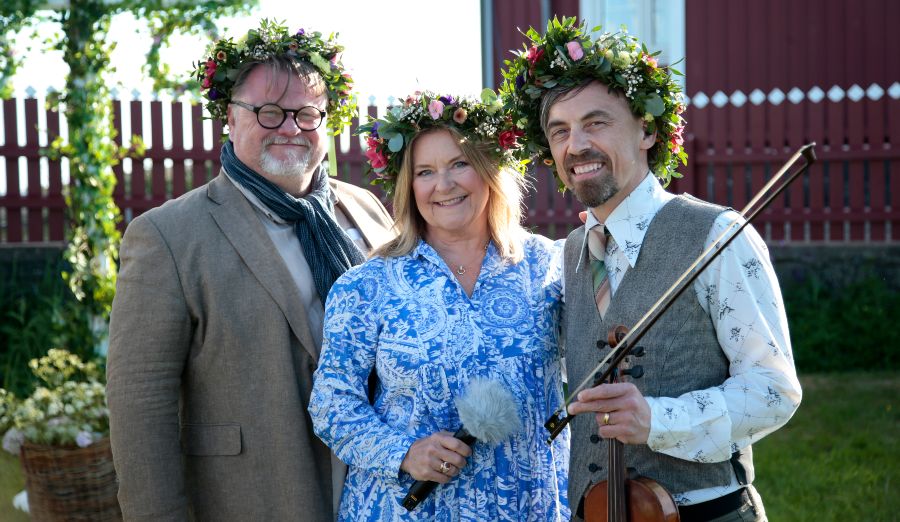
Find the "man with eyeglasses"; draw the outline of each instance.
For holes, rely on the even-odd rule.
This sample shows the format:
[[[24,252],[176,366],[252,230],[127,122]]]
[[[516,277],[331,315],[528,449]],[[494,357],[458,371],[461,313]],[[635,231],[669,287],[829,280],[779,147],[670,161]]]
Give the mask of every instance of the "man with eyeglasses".
[[[348,123],[355,109],[349,95],[351,80],[340,67],[340,46],[316,33],[292,32],[277,24],[265,22],[238,44],[227,39],[216,43],[197,71],[211,116],[228,123],[228,139],[222,150],[222,171],[212,182],[131,221],[123,240],[117,291],[111,317],[108,368],[108,396],[113,453],[119,480],[119,498],[125,520],[204,520],[227,521],[288,520],[332,521],[343,480],[343,466],[314,435],[307,407],[321,343],[325,300],[330,286],[341,273],[364,259],[365,253],[392,238],[391,219],[379,201],[369,191],[329,178],[324,160],[328,133]]]

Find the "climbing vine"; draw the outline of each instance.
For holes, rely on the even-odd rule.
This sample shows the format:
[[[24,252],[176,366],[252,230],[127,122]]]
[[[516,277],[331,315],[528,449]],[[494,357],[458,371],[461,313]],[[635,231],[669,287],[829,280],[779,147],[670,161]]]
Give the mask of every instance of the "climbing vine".
[[[59,137],[45,151],[52,161],[68,158],[71,181],[66,194],[68,224],[66,258],[70,267],[63,275],[76,298],[83,303],[85,313],[103,323],[107,320],[115,290],[116,268],[120,235],[116,227],[122,216],[112,197],[116,182],[113,167],[126,155],[142,155],[140,140],[128,151],[117,146],[112,113],[112,100],[106,77],[113,70],[110,55],[116,44],[106,38],[114,15],[130,12],[138,19],[146,22],[153,37],[143,72],[153,79],[156,90],[182,92],[189,78],[171,78],[170,69],[159,61],[160,51],[174,34],[208,34],[211,39],[216,36],[215,19],[224,16],[232,16],[246,11],[254,4],[241,0],[121,0],[51,0],[38,3],[33,0],[5,0],[0,8],[0,98],[12,95],[12,79],[22,59],[15,52],[17,45],[16,34],[41,22],[55,22],[60,28],[59,37],[48,41],[49,48],[62,51],[64,60],[69,68],[64,90],[48,99],[50,105],[64,112],[68,128],[68,139]],[[106,328],[99,328],[102,336]]]

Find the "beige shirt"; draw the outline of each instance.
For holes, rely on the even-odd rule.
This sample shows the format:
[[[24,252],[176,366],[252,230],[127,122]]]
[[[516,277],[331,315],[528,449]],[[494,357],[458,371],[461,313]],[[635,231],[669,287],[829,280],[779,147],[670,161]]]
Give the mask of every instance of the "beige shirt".
[[[319,296],[314,283],[310,268],[297,237],[293,223],[282,219],[268,208],[254,195],[230,177],[229,178],[254,207],[256,213],[283,260],[300,292],[302,304],[308,315],[308,320],[317,352],[321,351],[322,337],[324,325],[324,299],[328,296]],[[366,243],[359,230],[355,228],[339,207],[334,206],[335,216],[339,224],[362,252],[366,253],[370,248]]]
[[[324,323],[324,304],[316,289],[309,265],[306,259],[292,223],[281,218],[273,212],[252,193],[228,176],[229,179],[242,194],[248,199],[284,262],[300,292],[302,305],[306,311],[309,325],[317,353],[321,351]],[[361,251],[366,254],[370,248],[358,229],[354,228],[352,223],[339,207],[335,205],[334,209],[337,222]],[[334,496],[334,512],[337,513],[347,467],[332,453],[332,481]]]

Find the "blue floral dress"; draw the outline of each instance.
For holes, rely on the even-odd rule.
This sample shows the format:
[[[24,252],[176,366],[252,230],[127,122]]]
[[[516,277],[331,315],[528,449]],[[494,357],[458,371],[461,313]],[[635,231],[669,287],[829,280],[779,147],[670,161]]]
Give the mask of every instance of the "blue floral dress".
[[[569,441],[567,431],[548,446],[544,421],[562,402],[561,368],[558,344],[558,329],[561,300],[561,243],[530,234],[524,241],[524,259],[514,265],[504,261],[490,244],[471,298],[466,293],[436,251],[422,240],[410,255],[393,258],[374,258],[342,275],[334,285],[327,299],[323,347],[309,408],[317,434],[349,467],[341,500],[339,520],[532,521],[569,520],[567,485]],[[438,486],[416,509],[408,513],[400,504],[414,480],[399,467],[412,442],[441,430],[455,432],[461,424],[453,402],[477,376],[500,381],[516,399],[522,428],[508,440],[494,444],[476,442],[467,464],[450,483]],[[367,399],[367,379],[374,365],[379,378],[373,406]]]

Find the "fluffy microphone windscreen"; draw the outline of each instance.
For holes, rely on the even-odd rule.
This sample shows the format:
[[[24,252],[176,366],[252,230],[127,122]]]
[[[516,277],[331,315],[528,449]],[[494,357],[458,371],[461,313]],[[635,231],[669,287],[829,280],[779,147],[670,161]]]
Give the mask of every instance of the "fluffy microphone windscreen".
[[[520,429],[521,425],[515,400],[511,392],[500,383],[494,380],[483,378],[476,378],[469,382],[464,394],[455,401],[463,428],[480,441],[490,443],[495,443],[506,439]]]

